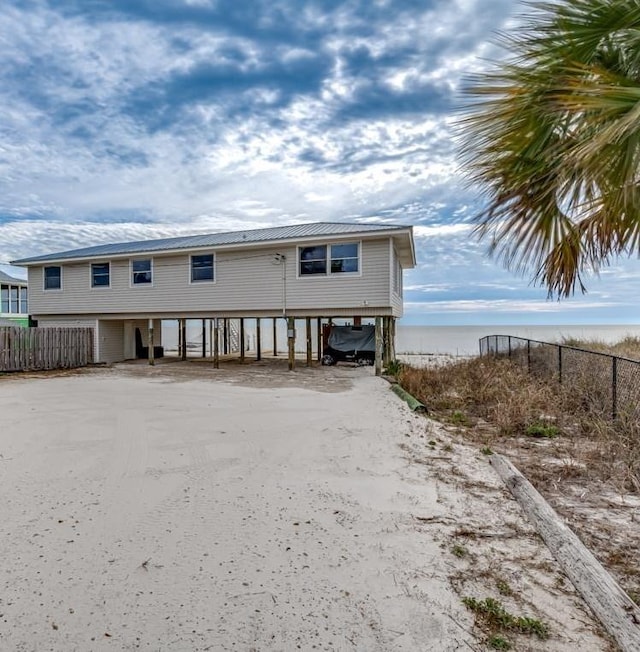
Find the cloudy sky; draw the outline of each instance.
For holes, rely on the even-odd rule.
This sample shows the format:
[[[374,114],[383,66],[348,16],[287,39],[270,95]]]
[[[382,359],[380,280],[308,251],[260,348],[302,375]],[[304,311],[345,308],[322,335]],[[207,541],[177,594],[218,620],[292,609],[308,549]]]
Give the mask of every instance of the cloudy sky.
[[[405,278],[406,323],[444,324],[575,323],[635,323],[639,321],[640,263],[621,260],[589,283],[589,294],[560,302],[546,300],[546,292],[484,257],[484,246],[472,238],[470,221],[479,204],[458,166],[453,131],[461,103],[459,89],[464,76],[500,55],[491,44],[493,30],[507,28],[521,6],[512,0],[4,0],[0,26],[0,265],[12,259],[99,243],[317,221],[388,222],[414,225],[419,265]]]

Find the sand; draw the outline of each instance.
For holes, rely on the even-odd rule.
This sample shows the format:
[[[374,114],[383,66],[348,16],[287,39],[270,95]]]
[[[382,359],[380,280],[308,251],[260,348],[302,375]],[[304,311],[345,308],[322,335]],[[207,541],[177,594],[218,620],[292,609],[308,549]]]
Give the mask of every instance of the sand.
[[[244,650],[484,650],[484,637],[460,597],[494,595],[497,574],[513,587],[512,608],[545,619],[552,633],[549,641],[520,638],[517,650],[607,650],[583,604],[561,578],[557,567],[481,454],[449,440],[434,422],[412,413],[369,368],[303,369],[289,374],[260,365],[219,371],[183,363],[153,368],[128,366],[60,376],[0,379],[0,488],[3,498],[0,526],[0,649],[15,651],[160,650],[165,651]],[[466,550],[460,557],[452,552],[455,545]]]

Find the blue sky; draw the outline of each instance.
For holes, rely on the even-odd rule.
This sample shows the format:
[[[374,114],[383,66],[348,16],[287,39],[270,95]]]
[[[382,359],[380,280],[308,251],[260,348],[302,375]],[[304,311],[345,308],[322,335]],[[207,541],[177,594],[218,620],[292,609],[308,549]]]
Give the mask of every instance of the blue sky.
[[[405,278],[405,323],[445,324],[574,323],[637,323],[639,319],[640,263],[623,259],[589,282],[589,294],[558,302],[484,256],[484,245],[474,241],[469,222],[477,208],[477,196],[465,186],[453,137],[461,80],[499,54],[491,44],[493,30],[507,28],[520,7],[514,0],[88,0],[4,0],[0,26],[0,261],[99,243],[316,221],[394,222],[414,225],[419,266]]]

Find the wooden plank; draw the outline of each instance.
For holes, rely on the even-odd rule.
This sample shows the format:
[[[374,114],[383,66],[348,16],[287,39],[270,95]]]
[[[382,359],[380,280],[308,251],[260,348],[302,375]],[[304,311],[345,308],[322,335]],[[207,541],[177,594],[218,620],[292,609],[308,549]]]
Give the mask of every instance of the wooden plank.
[[[294,370],[295,364],[295,320],[292,316],[287,319],[287,330],[288,352],[288,368],[290,371]]]
[[[380,376],[382,372],[382,344],[381,321],[381,317],[376,317],[375,320],[375,375]]]
[[[306,366],[311,368],[312,364],[312,341],[311,322],[311,318],[307,317],[305,322],[306,330]]]
[[[637,652],[640,648],[640,610],[566,524],[558,516],[554,510],[509,460],[498,454],[492,454],[488,460],[519,503],[521,507],[578,591],[600,621],[617,642],[623,652]]]

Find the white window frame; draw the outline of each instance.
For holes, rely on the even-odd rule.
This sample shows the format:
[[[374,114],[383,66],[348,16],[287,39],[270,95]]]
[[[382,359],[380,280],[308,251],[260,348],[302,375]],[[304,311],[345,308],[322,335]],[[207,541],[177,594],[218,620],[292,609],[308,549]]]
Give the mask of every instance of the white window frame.
[[[63,290],[63,265],[44,265],[42,269],[43,289],[44,292],[59,292]],[[54,268],[57,267],[60,271],[60,287],[56,288],[46,288],[46,275],[45,270],[48,268]]]
[[[154,259],[150,257],[146,258],[139,257],[130,259],[129,269],[130,287],[135,288],[154,287]],[[142,262],[147,260],[149,263],[149,272],[151,275],[151,281],[149,282],[136,283],[134,279],[136,273],[146,273],[144,272],[134,272],[133,267],[135,262]]]
[[[217,279],[216,260],[215,252],[204,252],[198,253],[190,254],[189,259],[188,275],[189,284],[197,285],[210,283],[211,284],[215,284]],[[212,257],[212,279],[205,279],[193,280],[193,257],[210,256]]]
[[[103,290],[111,288],[112,273],[111,266],[111,261],[107,261],[103,262],[94,262],[90,263],[89,268],[90,276],[89,281],[90,285],[90,289],[95,290]],[[94,265],[107,265],[109,270],[109,283],[106,285],[94,285],[94,276],[93,269]]]
[[[297,278],[327,278],[346,277],[350,278],[362,276],[362,241],[347,241],[345,242],[327,242],[304,245],[297,246],[296,268],[297,272]],[[342,245],[357,245],[357,255],[358,267],[357,271],[345,272],[332,272],[331,269],[333,257],[332,254],[332,247]],[[317,247],[325,245],[327,254],[326,257],[326,269],[325,273],[306,274],[301,274],[301,250],[310,247]]]

